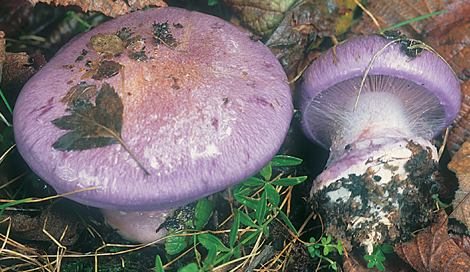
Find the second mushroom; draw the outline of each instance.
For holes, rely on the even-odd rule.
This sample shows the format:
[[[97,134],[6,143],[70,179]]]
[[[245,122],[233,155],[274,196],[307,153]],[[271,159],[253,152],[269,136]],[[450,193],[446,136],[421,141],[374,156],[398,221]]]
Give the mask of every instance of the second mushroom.
[[[304,133],[309,139],[330,150],[330,156],[324,171],[316,178],[311,193],[311,200],[326,222],[327,232],[341,239],[346,248],[365,246],[367,254],[372,254],[374,244],[393,244],[411,237],[410,231],[426,226],[429,222],[428,215],[435,205],[431,195],[437,193],[438,187],[434,180],[438,158],[436,149],[430,141],[451,124],[458,112],[460,104],[460,90],[459,81],[447,63],[424,44],[391,33],[355,38],[341,43],[321,55],[304,73],[297,101],[302,116],[301,125]]]

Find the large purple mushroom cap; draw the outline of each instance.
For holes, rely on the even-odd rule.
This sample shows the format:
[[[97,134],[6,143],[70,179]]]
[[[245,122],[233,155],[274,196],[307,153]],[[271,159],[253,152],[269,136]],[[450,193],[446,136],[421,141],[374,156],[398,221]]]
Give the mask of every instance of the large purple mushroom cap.
[[[451,124],[457,115],[460,105],[460,87],[458,79],[445,61],[429,50],[423,50],[421,54],[413,58],[406,54],[402,42],[390,43],[394,40],[378,35],[371,35],[348,40],[327,51],[314,61],[304,73],[297,102],[303,117],[302,128],[307,137],[325,148],[329,148],[337,139],[337,133],[342,130],[350,130],[338,122],[346,112],[353,114],[353,106],[350,102],[355,100],[361,84],[362,79],[372,60],[361,96],[374,92],[389,92],[392,96],[397,98],[404,108],[405,127],[416,135],[430,140]],[[355,138],[348,140],[354,142]]]
[[[81,203],[101,208],[128,211],[147,211],[167,209],[183,205],[245,180],[266,165],[279,149],[288,130],[293,112],[290,89],[284,81],[286,75],[274,55],[260,42],[250,38],[250,34],[219,18],[177,8],[159,8],[131,13],[110,21],[72,40],[23,87],[14,110],[14,129],[18,150],[34,172],[51,185],[60,194],[96,186],[101,188],[72,194],[67,197]],[[83,81],[99,90],[107,83],[116,91],[123,104],[122,139],[147,171],[149,176],[124,147],[119,143],[91,149],[75,151],[63,151],[51,146],[62,136],[70,131],[60,129],[50,121],[71,114],[70,105],[61,101],[72,88],[78,86]],[[118,63],[124,67],[109,65],[106,76],[85,74],[95,65],[108,66],[108,61]],[[101,38],[105,41],[96,48],[90,40],[93,36]],[[95,97],[91,97],[90,102],[95,103]]]

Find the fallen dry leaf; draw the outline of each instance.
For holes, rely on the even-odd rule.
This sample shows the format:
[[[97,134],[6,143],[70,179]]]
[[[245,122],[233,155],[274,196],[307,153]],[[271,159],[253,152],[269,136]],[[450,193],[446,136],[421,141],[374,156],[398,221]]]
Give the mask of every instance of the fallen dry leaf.
[[[305,53],[309,47],[320,42],[321,38],[334,35],[336,22],[335,15],[339,15],[334,12],[330,12],[326,2],[320,3],[314,0],[305,0],[297,3],[290,9],[284,19],[279,24],[267,41],[266,45],[276,56],[286,71],[290,80],[297,75],[297,64],[303,58]]]
[[[436,216],[436,221],[429,227],[420,233],[409,242],[396,244],[394,248],[396,253],[403,259],[409,263],[413,268],[419,272],[463,272],[470,271],[470,257],[463,251],[459,247],[454,241],[452,237],[447,232],[447,216],[442,209]]]
[[[14,88],[23,85],[30,77],[36,73],[39,68],[46,63],[45,59],[41,54],[37,54],[31,59],[25,52],[17,53],[5,52],[5,59],[3,63],[2,75],[1,88],[6,89]]]
[[[244,25],[249,27],[255,34],[262,36],[268,36],[277,26],[284,17],[284,15],[296,1],[294,0],[222,0],[221,2],[229,7],[234,11],[236,15]]]
[[[121,99],[109,84],[104,83],[96,96],[95,106],[87,100],[74,99],[72,108],[71,115],[63,116],[51,121],[54,125],[63,130],[72,130],[61,137],[51,146],[54,148],[63,151],[72,151],[92,149],[118,143],[122,145],[132,156],[148,176],[147,171],[129,148],[124,142],[121,137],[123,111],[124,107]]]
[[[468,80],[470,77],[470,64],[467,62],[470,57],[470,1],[456,1],[448,6],[449,11],[438,16],[433,22],[429,24],[424,35],[424,41],[431,46],[447,61],[461,81],[462,97],[461,107],[458,116],[452,125],[453,127],[449,135],[448,144],[448,148],[451,154],[455,154],[468,137],[470,133],[468,122],[470,118],[469,114],[470,110],[470,83]]]
[[[470,81],[466,81],[461,83],[462,92],[462,96],[461,107],[458,115],[456,119],[452,124],[452,128],[449,134],[447,143],[447,147],[452,156],[461,149],[463,143],[467,140],[470,135]]]
[[[93,11],[98,11],[108,16],[115,17],[119,15],[127,14],[133,11],[149,6],[165,7],[168,5],[162,0],[126,0],[128,1],[120,0],[29,0],[34,6],[39,2],[43,2],[49,4],[54,3],[56,6],[61,5],[66,6],[71,5],[75,5],[80,7],[84,12]]]
[[[76,212],[70,212],[70,205],[64,205],[61,203],[52,206],[46,209],[41,209],[38,216],[33,212],[12,212],[6,211],[0,216],[1,226],[6,228],[10,224],[11,235],[27,240],[36,241],[43,241],[52,242],[51,238],[43,231],[44,228],[47,232],[64,246],[70,246],[76,243],[80,235],[87,226],[82,222],[83,218]],[[4,220],[9,217],[11,220]],[[61,200],[62,202],[67,200]]]
[[[96,97],[96,106],[87,100],[81,99],[75,99],[73,103],[71,115],[62,116],[52,121],[54,125],[63,130],[73,130],[58,139],[53,145],[54,148],[65,151],[83,150],[100,147],[120,142],[122,123],[123,105],[119,96],[115,93],[114,89],[105,82]]]
[[[59,99],[60,102],[68,104],[69,108],[73,106],[73,101],[77,99],[82,100],[88,100],[97,95],[98,91],[95,85],[87,84],[86,82],[82,82],[71,88],[67,94],[60,101]]]
[[[452,204],[455,208],[466,196],[470,191],[470,142],[468,141],[463,143],[462,147],[454,156],[448,166],[451,171],[455,172],[459,180],[459,189],[455,193],[455,197]],[[454,217],[470,226],[470,201],[466,201],[461,204],[459,208],[454,211],[453,215]]]
[[[380,26],[380,30],[387,28],[407,20],[409,20],[428,14],[445,9],[446,6],[452,2],[452,0],[433,0],[413,1],[391,0],[368,0],[366,6],[367,10],[373,14]],[[396,29],[409,37],[416,38],[425,30],[426,25],[433,21],[433,18],[427,18],[401,27]],[[364,13],[359,23],[353,27],[353,32],[364,35],[380,31],[373,21],[371,17]]]

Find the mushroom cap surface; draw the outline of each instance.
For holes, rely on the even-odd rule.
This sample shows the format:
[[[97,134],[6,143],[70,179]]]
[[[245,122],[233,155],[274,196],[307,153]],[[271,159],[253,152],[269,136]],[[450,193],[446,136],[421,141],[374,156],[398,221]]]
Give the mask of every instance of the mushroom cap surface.
[[[296,100],[297,107],[301,111],[303,118],[301,122],[302,130],[309,139],[319,144],[325,148],[329,148],[332,140],[328,132],[319,132],[319,130],[327,130],[334,127],[334,120],[327,118],[320,121],[310,117],[313,111],[309,108],[315,98],[319,95],[329,95],[327,89],[338,85],[337,89],[344,88],[351,80],[355,80],[352,92],[343,95],[339,89],[336,96],[330,95],[327,103],[331,102],[330,109],[314,114],[321,115],[328,115],[340,108],[340,103],[332,100],[342,100],[347,95],[356,97],[362,79],[372,60],[368,76],[371,77],[384,75],[408,80],[415,84],[410,88],[416,97],[410,99],[404,90],[400,95],[403,103],[419,105],[424,96],[435,96],[437,104],[431,101],[418,110],[414,110],[417,117],[416,111],[427,111],[431,108],[442,108],[441,112],[436,111],[428,116],[424,113],[419,116],[423,122],[434,122],[426,135],[419,135],[429,139],[435,137],[453,121],[457,115],[460,105],[461,98],[459,81],[447,63],[437,55],[427,50],[423,50],[418,56],[411,58],[402,51],[403,44],[399,42],[388,44],[394,40],[377,35],[370,35],[351,39],[339,44],[323,53],[307,68],[303,75],[303,79]],[[336,112],[332,115],[342,115]],[[321,102],[325,105],[325,99]],[[441,115],[438,119],[435,115]],[[371,82],[377,80],[372,78]]]
[[[178,8],[161,8],[135,12],[107,22],[88,32],[76,37],[62,48],[24,87],[19,96],[14,111],[14,129],[18,150],[33,171],[52,186],[60,194],[92,187],[100,187],[66,196],[80,203],[101,208],[128,211],[154,211],[181,206],[245,180],[266,165],[279,149],[287,133],[293,112],[291,95],[284,71],[274,55],[261,42],[250,39],[250,34],[219,18]],[[149,173],[145,173],[128,151],[119,143],[96,148],[76,151],[62,151],[52,147],[55,141],[70,131],[58,129],[51,121],[71,113],[67,104],[59,101],[79,82],[95,85],[98,90],[107,82],[121,99],[124,108],[121,138]],[[122,64],[122,69],[110,68],[112,76],[94,79],[85,74],[93,64],[86,61],[100,62],[105,59]],[[115,43],[115,36],[103,36],[131,30],[132,36],[122,38],[124,46]],[[97,35],[105,40],[97,50],[90,39]],[[162,40],[154,39],[156,28],[160,28],[160,34],[168,38],[165,45]]]

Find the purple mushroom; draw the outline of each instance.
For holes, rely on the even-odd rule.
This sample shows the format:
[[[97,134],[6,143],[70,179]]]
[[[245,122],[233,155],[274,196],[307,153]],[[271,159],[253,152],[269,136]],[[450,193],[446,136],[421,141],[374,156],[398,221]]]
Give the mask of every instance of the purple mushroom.
[[[219,18],[177,8],[158,8],[132,13],[107,22],[89,32],[76,37],[62,48],[24,87],[19,96],[14,111],[14,129],[18,150],[34,172],[51,185],[60,194],[93,187],[99,187],[66,196],[83,204],[116,211],[137,212],[163,210],[187,204],[247,179],[266,165],[279,149],[287,132],[293,112],[290,90],[283,69],[273,54],[261,42],[250,39],[250,34]]]
[[[331,151],[325,170],[316,178],[310,195],[315,207],[323,213],[322,217],[330,222],[327,231],[337,236],[347,247],[365,245],[368,253],[372,253],[373,245],[377,243],[391,244],[409,236],[409,230],[427,224],[427,215],[434,205],[431,195],[437,191],[434,180],[437,158],[437,151],[430,141],[452,123],[458,112],[460,104],[460,87],[458,79],[445,61],[424,44],[392,33],[355,38],[341,43],[324,53],[310,65],[303,75],[297,102],[302,115],[301,126],[304,133],[310,140]]]

